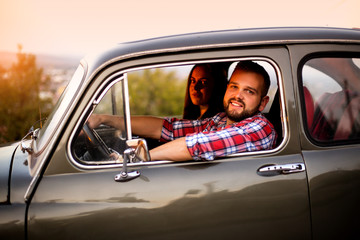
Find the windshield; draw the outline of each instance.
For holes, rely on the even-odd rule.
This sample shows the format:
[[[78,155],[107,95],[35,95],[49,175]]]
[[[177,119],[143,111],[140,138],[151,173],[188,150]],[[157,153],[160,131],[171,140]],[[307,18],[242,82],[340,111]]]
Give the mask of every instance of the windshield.
[[[47,144],[54,132],[58,127],[64,117],[64,115],[67,111],[76,93],[84,78],[85,71],[82,65],[79,65],[72,78],[56,104],[53,111],[48,118],[42,129],[40,130],[36,145],[37,147],[37,151],[41,151],[46,144]]]

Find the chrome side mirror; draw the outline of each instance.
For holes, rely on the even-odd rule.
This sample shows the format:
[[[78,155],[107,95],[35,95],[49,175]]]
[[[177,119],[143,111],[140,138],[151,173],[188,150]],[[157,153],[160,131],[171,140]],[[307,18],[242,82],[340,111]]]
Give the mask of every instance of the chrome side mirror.
[[[127,167],[127,163],[143,162],[150,161],[150,157],[147,146],[146,141],[143,139],[130,139],[132,140],[127,140],[126,143],[128,147],[124,152],[124,156],[123,167],[122,171],[118,174],[116,175],[114,180],[118,182],[125,182],[136,178],[140,176],[140,172],[136,171],[128,172]]]
[[[139,138],[141,139],[131,139],[126,141],[127,146],[130,148],[134,149],[135,153],[130,161],[131,163],[140,162],[146,162],[151,161],[148,149],[147,144],[145,139]]]

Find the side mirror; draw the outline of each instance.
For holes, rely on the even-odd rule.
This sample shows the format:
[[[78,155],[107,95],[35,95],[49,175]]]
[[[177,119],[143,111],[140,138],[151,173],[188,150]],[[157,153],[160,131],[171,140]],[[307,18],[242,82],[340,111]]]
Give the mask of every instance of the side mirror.
[[[132,140],[127,140],[126,143],[128,147],[127,148],[124,152],[124,158],[122,170],[120,173],[115,176],[114,180],[118,182],[125,182],[136,178],[140,176],[140,172],[138,171],[134,171],[128,172],[127,167],[127,163],[143,162],[150,161],[150,157],[145,139],[130,139]]]
[[[131,139],[126,141],[127,146],[135,150],[135,154],[131,157],[130,161],[131,163],[140,162],[146,162],[151,161],[147,145],[146,141],[147,140],[139,138],[141,139]]]

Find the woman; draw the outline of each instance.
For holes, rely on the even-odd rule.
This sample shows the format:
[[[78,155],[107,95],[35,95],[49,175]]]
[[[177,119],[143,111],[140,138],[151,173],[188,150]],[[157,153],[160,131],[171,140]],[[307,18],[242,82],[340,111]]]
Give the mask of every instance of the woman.
[[[192,69],[189,75],[187,86],[183,116],[183,119],[202,119],[214,116],[216,113],[223,111],[223,97],[226,90],[227,81],[226,72],[225,68],[220,64],[196,64]]]

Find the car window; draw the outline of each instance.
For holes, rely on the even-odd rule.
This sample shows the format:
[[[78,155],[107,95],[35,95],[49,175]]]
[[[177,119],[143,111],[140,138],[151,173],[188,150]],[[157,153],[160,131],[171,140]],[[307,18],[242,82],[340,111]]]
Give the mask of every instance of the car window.
[[[335,57],[317,57],[306,61],[301,71],[302,79],[303,104],[306,113],[304,117],[306,120],[307,130],[312,139],[318,142],[330,143],[340,141],[352,141],[360,139],[360,79],[359,58],[345,57],[347,58]]]
[[[215,108],[216,112],[209,113],[207,117],[211,117],[220,112],[223,112],[223,99],[226,89],[228,80],[232,72],[232,66],[239,61],[233,61],[229,62],[214,62],[183,64],[151,67],[127,71],[125,80],[108,87],[100,94],[102,97],[91,114],[94,115],[101,115],[105,114],[118,116],[120,123],[123,127],[119,129],[103,124],[93,129],[86,124],[83,125],[71,147],[74,156],[78,163],[89,166],[120,163],[124,160],[124,151],[133,143],[129,140],[143,139],[143,136],[139,136],[126,129],[127,118],[124,107],[129,105],[129,112],[131,116],[153,116],[162,118],[167,117],[171,117],[191,119],[197,119],[199,116],[192,114],[185,116],[187,111],[194,114],[194,108],[187,108],[187,102],[191,81],[190,74],[193,69],[201,64],[213,67],[212,73],[217,76],[216,81],[224,83],[215,83],[214,91],[217,98],[209,100],[213,106],[217,104],[221,108]],[[268,93],[270,100],[267,108],[263,111],[266,116],[274,125],[281,141],[283,135],[282,128],[277,75],[274,66],[266,61],[256,61],[263,66],[270,76],[271,85]],[[163,144],[158,140],[145,138],[146,148],[149,150]],[[206,78],[201,80],[201,84],[207,85]],[[189,118],[195,115],[195,118]]]
[[[103,124],[93,129],[86,124],[83,125],[72,146],[72,151],[78,161],[82,164],[88,165],[111,164],[122,162],[123,157],[123,153],[126,147],[125,143],[127,136],[125,128],[116,128]],[[115,115],[119,117],[119,121],[122,121],[124,126],[124,118],[123,81],[120,81],[111,86],[111,88],[107,88],[104,92],[101,100],[96,106],[92,114],[101,115],[101,114],[110,115]]]

